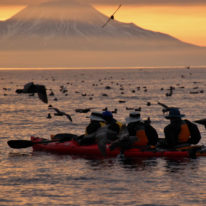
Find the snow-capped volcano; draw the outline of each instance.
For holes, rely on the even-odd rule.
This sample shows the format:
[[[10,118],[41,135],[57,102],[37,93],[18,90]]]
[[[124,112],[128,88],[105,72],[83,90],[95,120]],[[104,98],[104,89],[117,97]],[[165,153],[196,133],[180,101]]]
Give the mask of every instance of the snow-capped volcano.
[[[0,23],[0,34],[6,44],[2,43],[2,47],[16,48],[14,47],[31,48],[36,48],[40,47],[47,48],[75,48],[75,45],[83,48],[103,48],[101,47],[111,45],[114,49],[116,41],[116,47],[120,50],[121,44],[123,48],[130,48],[135,49],[135,44],[141,45],[142,47],[147,46],[177,46],[189,46],[168,35],[143,29],[133,24],[123,23],[113,20],[104,28],[102,26],[109,18],[99,12],[90,5],[78,0],[60,0],[40,4],[37,6],[29,6],[7,21]],[[106,45],[101,42],[106,39]],[[5,41],[9,39],[9,43]]]
[[[122,23],[112,19],[104,28],[103,26],[108,19],[108,17],[99,12],[83,0],[49,0],[49,2],[27,7],[11,18],[3,22],[0,22],[0,67],[64,67],[107,66],[133,66],[183,65],[205,65],[205,49],[189,44],[183,42],[166,34],[150,31],[139,27],[131,23]]]

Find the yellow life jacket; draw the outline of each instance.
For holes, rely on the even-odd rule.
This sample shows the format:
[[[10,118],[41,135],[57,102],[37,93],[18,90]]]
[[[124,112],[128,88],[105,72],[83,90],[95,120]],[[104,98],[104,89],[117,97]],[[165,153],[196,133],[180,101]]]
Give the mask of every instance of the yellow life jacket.
[[[144,127],[139,127],[141,128],[137,130],[136,133],[137,140],[134,144],[134,146],[146,146],[147,145],[149,141],[148,142],[148,138],[145,131]]]
[[[107,124],[105,122],[100,122],[101,127],[103,127]]]
[[[116,122],[116,123],[119,127],[120,129],[120,131],[123,125],[121,122],[117,121]]]
[[[182,121],[181,128],[181,130],[178,136],[178,142],[180,143],[184,143],[188,142],[189,139],[191,135],[189,130],[188,126],[185,121]]]

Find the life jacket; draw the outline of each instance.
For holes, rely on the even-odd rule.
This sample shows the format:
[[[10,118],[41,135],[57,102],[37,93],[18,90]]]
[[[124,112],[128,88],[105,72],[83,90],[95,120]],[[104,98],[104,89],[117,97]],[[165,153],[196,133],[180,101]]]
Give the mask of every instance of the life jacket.
[[[121,122],[117,121],[116,122],[116,123],[119,127],[120,129],[120,131],[123,125]]]
[[[100,122],[101,127],[103,127],[107,124],[105,122]]]
[[[134,146],[145,146],[147,145],[149,141],[148,142],[148,138],[146,134],[144,126],[140,126],[138,130],[136,132],[137,141],[134,142]]]
[[[178,136],[178,143],[184,143],[188,142],[189,139],[191,135],[190,131],[188,127],[188,126],[184,120],[183,120],[181,124],[181,128],[180,132]]]
[[[117,133],[118,134],[119,133],[121,129],[123,124],[120,122],[116,120],[114,120],[114,121],[106,123],[108,126],[109,124],[109,129]]]

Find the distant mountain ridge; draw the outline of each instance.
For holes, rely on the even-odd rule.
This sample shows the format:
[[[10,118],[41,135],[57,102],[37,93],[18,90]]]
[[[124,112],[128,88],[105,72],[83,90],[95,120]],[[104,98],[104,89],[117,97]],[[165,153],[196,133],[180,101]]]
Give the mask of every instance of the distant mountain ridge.
[[[49,49],[53,48],[64,49],[68,48],[75,49],[90,49],[105,49],[106,46],[110,46],[114,49],[139,49],[139,47],[146,48],[181,47],[193,47],[195,46],[180,41],[166,34],[151,31],[143,29],[131,23],[123,23],[116,21],[111,21],[106,27],[102,28],[102,25],[107,21],[108,17],[99,12],[90,5],[76,0],[60,0],[40,4],[37,6],[29,6],[24,9],[14,16],[6,21],[0,23],[0,41],[2,48],[11,49],[21,48],[24,49]],[[102,39],[105,40],[106,44],[101,42]]]
[[[51,0],[48,2],[27,7],[8,20],[0,22],[0,67],[36,67],[40,68],[49,67],[107,67],[121,67],[152,66],[177,65],[175,66],[186,65],[206,65],[206,49],[191,44],[185,43],[169,35],[144,29],[139,27],[132,23],[123,23],[112,19],[104,28],[102,27],[108,19],[108,17],[99,12],[90,5],[81,0]]]

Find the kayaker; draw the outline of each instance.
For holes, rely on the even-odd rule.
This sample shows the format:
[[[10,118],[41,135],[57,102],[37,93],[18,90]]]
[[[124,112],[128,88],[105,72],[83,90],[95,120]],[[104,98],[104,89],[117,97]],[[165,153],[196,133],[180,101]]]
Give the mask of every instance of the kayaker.
[[[142,121],[141,117],[140,112],[132,112],[128,115],[130,116],[126,118],[126,122],[127,126],[126,128],[128,132],[128,135],[123,137],[123,138],[118,141],[114,142],[110,147],[111,151],[112,150],[117,147],[119,147],[124,150],[126,149],[135,148],[155,148],[156,145],[158,141],[158,135],[156,130],[146,121]]]
[[[80,145],[88,145],[96,143],[96,134],[97,130],[106,125],[105,121],[103,117],[102,112],[92,112],[90,116],[90,122],[88,126],[87,126],[85,130],[85,134],[80,136],[77,141],[78,141]]]
[[[165,118],[170,120],[170,124],[168,125],[164,128],[165,140],[165,146],[170,148],[179,146],[184,145],[196,144],[200,141],[201,137],[200,131],[196,125],[190,121],[186,119],[182,120],[182,116],[183,118],[185,115],[180,113],[179,109],[177,108],[170,108],[169,113]]]
[[[112,113],[109,111],[105,111],[101,113],[95,112],[93,112],[90,117],[90,123],[87,127],[86,130],[85,135],[80,136],[77,140],[80,145],[86,145],[97,144],[99,148],[99,149],[103,155],[106,155],[106,144],[110,143],[118,138],[118,135],[121,129],[122,124],[118,121],[114,119]]]
[[[118,139],[118,135],[121,129],[122,125],[122,123],[121,122],[116,120],[117,119],[114,119],[112,112],[108,111],[104,111],[102,114],[103,118],[104,119],[108,129],[108,134],[107,136],[108,140],[113,141],[117,139]]]
[[[96,135],[96,141],[99,149],[104,156],[106,155],[106,144],[108,144],[118,139],[119,138],[118,135],[120,133],[122,125],[122,123],[114,119],[112,113],[109,111],[104,111],[102,114],[103,118],[105,121],[105,126],[97,130]]]

